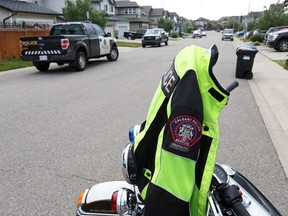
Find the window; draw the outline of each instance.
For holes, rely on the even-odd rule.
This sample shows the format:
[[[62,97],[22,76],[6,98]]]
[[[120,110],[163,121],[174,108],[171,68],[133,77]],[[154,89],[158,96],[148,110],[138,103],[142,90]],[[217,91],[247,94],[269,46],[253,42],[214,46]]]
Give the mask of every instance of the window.
[[[93,26],[95,30],[97,35],[101,36],[105,36],[105,33],[103,29],[96,25],[93,25]]]
[[[108,5],[106,4],[104,4],[104,9],[107,13],[108,11]]]
[[[53,26],[51,30],[50,35],[78,35],[78,34],[82,35],[83,33],[80,26],[79,25],[75,25],[74,24],[70,25],[57,25]]]
[[[110,5],[110,12],[114,12],[114,6]]]
[[[125,13],[126,14],[137,14],[137,9],[135,8],[126,8],[124,9]]]
[[[89,35],[96,35],[96,31],[95,30],[92,26],[93,25],[88,25],[87,24],[86,29]]]

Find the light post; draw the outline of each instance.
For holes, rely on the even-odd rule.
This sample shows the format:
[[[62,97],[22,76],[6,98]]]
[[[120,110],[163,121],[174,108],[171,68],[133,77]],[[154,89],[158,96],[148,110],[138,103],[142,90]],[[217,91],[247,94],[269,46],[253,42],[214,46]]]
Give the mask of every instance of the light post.
[[[248,22],[250,10],[250,6],[251,0],[249,0],[248,9],[248,13],[246,17],[246,36],[248,36]]]

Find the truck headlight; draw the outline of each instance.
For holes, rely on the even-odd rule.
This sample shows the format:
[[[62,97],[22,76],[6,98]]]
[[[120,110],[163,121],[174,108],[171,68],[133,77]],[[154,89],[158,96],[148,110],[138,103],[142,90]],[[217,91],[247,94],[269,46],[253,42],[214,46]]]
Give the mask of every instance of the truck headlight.
[[[155,38],[156,40],[160,39],[160,36],[156,36]]]
[[[277,40],[275,39],[277,38],[279,34],[272,34],[272,35],[271,39],[273,40]]]

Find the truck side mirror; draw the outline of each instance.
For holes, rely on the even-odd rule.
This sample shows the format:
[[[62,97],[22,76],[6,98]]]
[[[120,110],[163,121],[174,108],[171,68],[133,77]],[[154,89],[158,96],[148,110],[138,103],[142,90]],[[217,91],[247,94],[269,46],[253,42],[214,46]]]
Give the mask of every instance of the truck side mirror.
[[[111,33],[109,31],[106,35],[107,37],[111,37]]]

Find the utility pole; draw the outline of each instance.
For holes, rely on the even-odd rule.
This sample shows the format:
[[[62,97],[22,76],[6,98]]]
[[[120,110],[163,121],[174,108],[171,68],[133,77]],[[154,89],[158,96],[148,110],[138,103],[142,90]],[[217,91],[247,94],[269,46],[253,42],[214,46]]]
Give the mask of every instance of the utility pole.
[[[250,6],[251,0],[249,0],[248,8],[248,12],[246,18],[246,34],[248,34],[248,22],[250,10]]]

